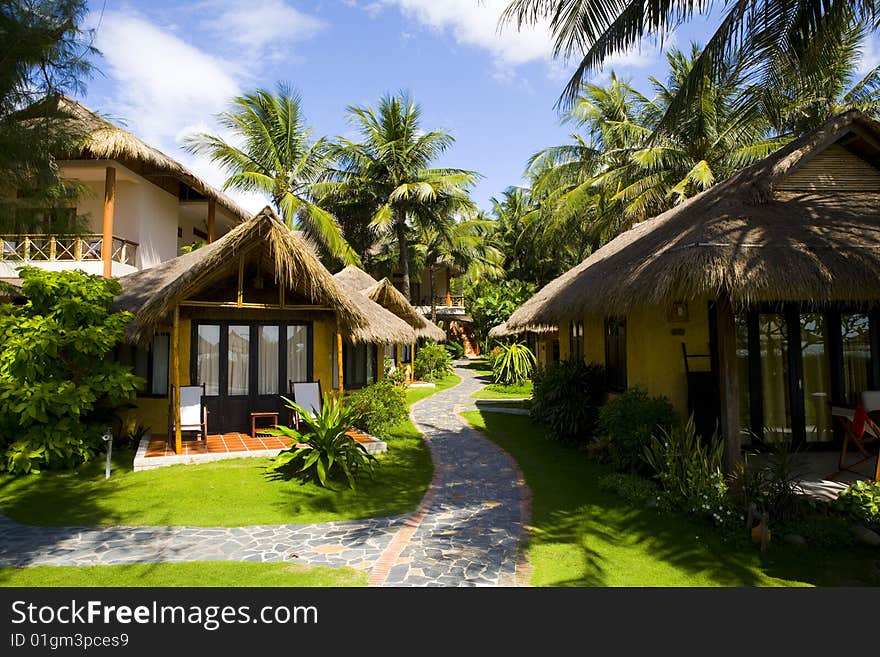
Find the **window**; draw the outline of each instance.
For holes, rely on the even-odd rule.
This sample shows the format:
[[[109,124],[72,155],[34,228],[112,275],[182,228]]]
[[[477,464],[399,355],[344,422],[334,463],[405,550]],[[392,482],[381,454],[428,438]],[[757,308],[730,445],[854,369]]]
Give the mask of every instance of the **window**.
[[[570,359],[575,360],[583,360],[584,356],[584,329],[583,322],[570,322],[569,330],[570,342]]]
[[[842,314],[841,319],[843,382],[844,386],[843,397],[847,403],[853,404],[858,402],[863,391],[869,389],[869,378],[872,354],[871,344],[870,323],[868,315],[862,314]]]
[[[257,359],[258,369],[257,379],[259,395],[270,395],[279,393],[279,327],[274,325],[257,326],[257,341],[258,355]]]
[[[125,345],[120,346],[118,352],[118,361],[122,364],[131,366],[134,374],[147,382],[145,388],[138,393],[142,396],[167,396],[169,383],[169,364],[170,336],[166,334],[155,334],[150,346],[146,349]]]
[[[197,358],[196,369],[197,375],[195,384],[205,384],[205,394],[209,396],[215,396],[220,394],[220,325],[199,325],[197,333],[197,345],[196,350]]]
[[[228,396],[243,396],[249,394],[250,344],[250,327],[245,325],[229,325],[228,330],[228,361],[227,366]]]
[[[626,318],[607,318],[605,324],[606,373],[609,389],[615,391],[622,391],[626,389],[627,385],[626,342]]]
[[[305,325],[288,325],[287,330],[287,381],[301,382],[310,380],[309,365],[309,342],[308,337],[309,327]]]

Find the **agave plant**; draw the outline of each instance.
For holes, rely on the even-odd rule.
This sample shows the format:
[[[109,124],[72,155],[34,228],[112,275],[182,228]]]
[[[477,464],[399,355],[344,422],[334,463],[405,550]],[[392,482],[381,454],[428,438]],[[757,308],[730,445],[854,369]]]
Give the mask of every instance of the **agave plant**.
[[[280,425],[274,430],[266,431],[272,435],[293,438],[294,444],[275,458],[272,469],[292,474],[301,479],[314,481],[327,488],[327,482],[343,474],[350,488],[354,489],[358,476],[366,471],[371,474],[375,457],[346,433],[352,428],[352,409],[344,407],[339,400],[325,393],[320,411],[313,413],[286,398],[282,397],[289,408],[299,416],[302,429],[298,429]]]
[[[495,384],[510,385],[520,385],[529,379],[532,374],[536,361],[535,356],[525,343],[512,343],[499,345],[497,355],[491,360]]]

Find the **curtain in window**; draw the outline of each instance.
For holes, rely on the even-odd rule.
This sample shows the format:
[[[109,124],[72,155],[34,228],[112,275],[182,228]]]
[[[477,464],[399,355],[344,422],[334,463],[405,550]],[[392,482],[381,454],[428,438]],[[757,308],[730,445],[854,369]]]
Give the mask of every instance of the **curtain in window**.
[[[205,395],[219,395],[220,341],[220,325],[199,325],[197,335],[197,384],[205,384]]]
[[[154,337],[152,347],[151,394],[158,395],[166,395],[168,391],[169,373],[169,364],[170,336],[159,334]]]
[[[287,381],[299,382],[308,381],[309,377],[308,370],[308,357],[309,353],[308,334],[308,327],[305,325],[293,325],[287,327]],[[336,360],[334,355],[334,365]]]
[[[766,442],[774,442],[791,439],[791,422],[789,397],[788,334],[785,318],[782,314],[760,314],[759,321],[760,354],[764,436]]]
[[[247,395],[249,390],[249,359],[250,337],[250,326],[228,326],[228,396],[240,396]]]
[[[859,401],[861,393],[868,388],[868,374],[871,358],[870,324],[868,315],[860,314],[841,315],[841,328],[843,348],[844,386],[844,395],[847,402],[853,404]]]
[[[261,326],[257,328],[258,334],[258,394],[263,395],[278,394],[279,364],[279,326]]]

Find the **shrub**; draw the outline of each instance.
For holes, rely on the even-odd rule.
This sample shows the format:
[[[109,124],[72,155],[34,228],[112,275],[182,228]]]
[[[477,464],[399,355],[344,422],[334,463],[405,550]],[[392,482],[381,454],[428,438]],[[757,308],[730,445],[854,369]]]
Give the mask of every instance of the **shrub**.
[[[354,489],[356,481],[363,472],[372,473],[372,464],[377,459],[346,433],[352,426],[353,411],[325,392],[320,412],[315,415],[286,398],[287,405],[300,416],[300,422],[305,425],[304,431],[280,425],[275,430],[265,430],[272,435],[293,438],[295,442],[290,448],[281,452],[274,460],[272,469],[285,475],[299,478],[305,481],[313,481],[326,488],[328,481],[344,476],[350,488]]]
[[[610,400],[601,408],[599,415],[599,424],[601,431],[609,440],[609,449],[612,461],[619,470],[644,470],[646,466],[644,459],[644,451],[653,436],[663,430],[670,431],[678,422],[672,403],[665,397],[650,397],[645,390],[638,388],[631,388],[618,397]]]
[[[452,359],[457,360],[464,358],[465,352],[463,344],[459,341],[449,339],[444,346]]]
[[[405,389],[388,379],[383,379],[356,392],[346,399],[345,403],[352,411],[352,420],[355,426],[370,434],[379,435],[385,434],[387,430],[407,418],[408,413]]]
[[[599,478],[598,483],[600,489],[612,492],[620,497],[630,505],[638,507],[643,507],[650,501],[658,498],[659,489],[655,483],[636,475],[621,473],[609,473]]]
[[[453,371],[452,364],[452,360],[447,350],[441,345],[434,343],[430,343],[423,346],[419,349],[415,358],[415,377],[420,380],[431,381],[442,378]]]
[[[838,495],[832,506],[835,511],[855,520],[868,524],[880,524],[880,483],[871,483],[867,481],[858,481]]]
[[[30,267],[20,269],[26,303],[20,306],[0,305],[0,447],[3,451],[3,468],[14,473],[36,472],[43,468],[73,467],[93,457],[96,451],[103,448],[101,437],[107,428],[118,424],[117,411],[132,398],[143,381],[134,375],[129,368],[114,361],[112,355],[133,315],[126,312],[110,312],[111,304],[120,287],[117,281],[76,271],[52,272]]]
[[[386,357],[383,362],[383,364],[385,379],[390,381],[397,386],[406,387],[407,378],[406,373],[403,368],[397,367],[396,366],[393,359]]]
[[[749,455],[736,467],[731,480],[731,488],[742,509],[746,511],[752,506],[761,513],[769,513],[771,520],[791,520],[799,515],[805,499],[801,494],[802,489],[799,483],[801,475],[795,467],[796,451],[792,450],[788,440],[782,440],[773,444],[765,464],[760,467],[749,465]]]
[[[530,414],[534,420],[546,426],[551,437],[562,442],[583,444],[593,437],[598,419],[598,410],[606,398],[606,384],[604,367],[596,364],[586,364],[580,359],[559,362],[535,373],[533,380],[533,393]]]
[[[692,515],[706,519],[719,526],[731,527],[739,522],[740,514],[736,513],[727,495],[727,486],[721,470],[723,444],[716,434],[706,441],[696,434],[693,415],[683,427],[677,425],[670,430],[662,429],[660,437],[654,435],[645,449],[644,456],[660,485],[664,506],[685,511]]]
[[[489,342],[488,333],[491,328],[507,320],[518,307],[534,294],[536,288],[534,284],[513,279],[499,280],[489,280],[482,277],[465,290],[466,304],[469,314],[473,320],[472,328],[481,348],[481,352],[485,354],[487,343]]]
[[[534,354],[524,343],[499,344],[497,355],[493,349],[493,356],[490,361],[492,366],[494,382],[501,385],[520,385],[527,381],[532,375],[536,361]]]

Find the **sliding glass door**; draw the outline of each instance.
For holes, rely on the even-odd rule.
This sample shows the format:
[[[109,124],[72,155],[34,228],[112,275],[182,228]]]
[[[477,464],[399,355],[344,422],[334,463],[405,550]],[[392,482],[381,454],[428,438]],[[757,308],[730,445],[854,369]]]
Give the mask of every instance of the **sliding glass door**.
[[[196,384],[204,384],[209,412],[208,433],[250,432],[250,413],[262,411],[279,412],[279,421],[285,421],[286,413],[281,396],[289,394],[289,382],[312,380],[312,327],[308,324],[249,322],[217,322],[199,321],[193,323],[193,348],[191,356],[191,380]]]

